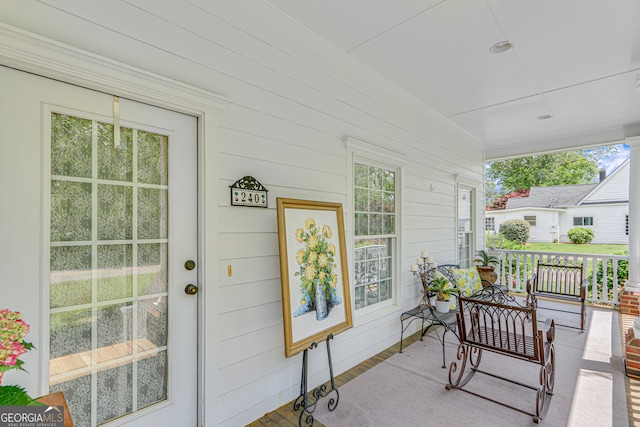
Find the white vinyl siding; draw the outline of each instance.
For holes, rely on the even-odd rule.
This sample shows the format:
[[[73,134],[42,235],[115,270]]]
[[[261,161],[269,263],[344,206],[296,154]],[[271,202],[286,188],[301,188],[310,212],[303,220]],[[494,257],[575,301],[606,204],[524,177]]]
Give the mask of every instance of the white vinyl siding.
[[[629,170],[630,163],[627,161],[616,169],[598,186],[584,199],[582,203],[587,204],[597,202],[615,202],[628,201],[629,197]]]
[[[334,338],[341,351],[333,353],[333,365],[345,370],[398,342],[397,322],[401,311],[411,308],[419,301],[421,288],[408,268],[424,249],[440,264],[456,261],[456,185],[452,170],[480,188],[484,179],[483,148],[474,138],[412,97],[311,34],[273,11],[264,3],[241,4],[236,2],[195,0],[188,2],[144,2],[132,7],[128,2],[94,3],[75,1],[61,3],[54,11],[55,16],[26,29],[91,52],[91,57],[102,56],[208,91],[223,94],[231,102],[218,118],[200,117],[204,122],[201,163],[202,204],[203,294],[203,425],[246,425],[298,396],[299,380],[299,357],[285,358],[283,348],[282,289],[279,260],[275,199],[281,197],[351,204],[350,163],[342,136],[355,134],[378,147],[403,156],[403,195],[401,241],[392,256],[397,265],[397,292],[386,316],[371,318],[365,328],[359,319],[351,330]],[[252,175],[269,190],[268,209],[230,206],[229,185],[246,175]],[[28,21],[33,8],[7,7],[2,21],[16,26]],[[347,241],[354,234],[353,222],[345,221]],[[311,363],[311,378],[316,378],[320,367]],[[419,330],[419,322],[414,322],[407,333]],[[354,210],[345,210],[345,219],[352,218]],[[10,305],[12,297],[3,294],[3,302]],[[39,377],[39,371],[30,367],[31,376]],[[123,25],[123,17],[137,25]],[[483,213],[475,209],[479,221],[483,221]],[[38,193],[24,196],[37,200]],[[348,259],[351,274],[354,260]]]
[[[628,244],[628,235],[625,234],[625,215],[628,214],[628,204],[623,203],[619,204],[611,204],[580,206],[568,208],[561,222],[561,242],[569,242],[567,231],[573,227],[573,217],[592,217],[594,226],[586,226],[595,232],[593,243],[614,244]]]
[[[558,232],[559,214],[557,209],[517,209],[513,210],[493,211],[486,211],[487,219],[492,218],[495,222],[496,231],[499,231],[500,224],[511,219],[522,219],[530,217],[535,218],[536,226],[530,227],[530,234],[529,241],[534,242],[552,242],[556,239],[559,239]]]

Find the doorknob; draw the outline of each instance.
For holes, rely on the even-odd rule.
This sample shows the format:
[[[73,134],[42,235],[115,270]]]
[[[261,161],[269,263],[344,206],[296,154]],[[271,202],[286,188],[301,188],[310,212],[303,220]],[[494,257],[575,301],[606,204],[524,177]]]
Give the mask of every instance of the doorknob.
[[[188,295],[193,295],[197,294],[198,290],[198,288],[197,286],[192,284],[188,284],[185,288],[185,293]]]

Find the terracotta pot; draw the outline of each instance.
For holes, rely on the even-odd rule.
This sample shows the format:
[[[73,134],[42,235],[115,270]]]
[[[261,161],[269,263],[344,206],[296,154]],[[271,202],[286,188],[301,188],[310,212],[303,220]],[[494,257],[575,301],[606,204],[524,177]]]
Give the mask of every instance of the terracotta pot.
[[[66,400],[62,392],[54,392],[36,399],[38,402],[43,403],[50,406],[63,406],[64,416],[64,427],[74,427],[74,426],[67,404]]]
[[[481,279],[489,281],[492,283],[496,283],[498,276],[496,272],[494,271],[496,267],[490,266],[476,266],[477,269],[479,273]]]

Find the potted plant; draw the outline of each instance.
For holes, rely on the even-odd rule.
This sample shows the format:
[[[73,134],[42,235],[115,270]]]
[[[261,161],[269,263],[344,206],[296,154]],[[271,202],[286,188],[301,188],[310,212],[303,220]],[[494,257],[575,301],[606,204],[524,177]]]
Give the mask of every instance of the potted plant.
[[[426,291],[435,293],[436,299],[436,311],[445,313],[449,311],[450,307],[450,303],[449,299],[450,295],[456,293],[457,291],[451,284],[447,278],[442,275],[436,275],[430,285]]]
[[[23,366],[24,362],[18,358],[28,351],[34,348],[32,344],[23,340],[28,333],[31,327],[23,321],[20,312],[16,312],[5,309],[0,309],[0,406],[27,406],[38,405],[27,393],[22,387],[13,385],[2,385],[2,381],[4,373],[13,369],[25,371]]]
[[[497,281],[497,273],[495,273],[495,266],[499,264],[500,260],[496,256],[492,255],[486,250],[478,250],[478,257],[474,261],[474,262],[481,278],[482,279],[494,283]]]

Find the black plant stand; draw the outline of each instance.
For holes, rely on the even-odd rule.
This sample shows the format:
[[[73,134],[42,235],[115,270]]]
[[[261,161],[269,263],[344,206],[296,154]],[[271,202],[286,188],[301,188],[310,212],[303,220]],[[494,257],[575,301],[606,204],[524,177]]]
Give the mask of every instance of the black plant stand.
[[[314,422],[313,414],[316,408],[317,402],[322,398],[335,391],[335,398],[331,397],[328,402],[328,408],[331,412],[336,409],[339,399],[339,393],[335,386],[329,340],[333,339],[333,334],[329,334],[326,339],[327,352],[330,374],[330,380],[331,388],[327,389],[327,384],[323,384],[312,391],[312,398],[310,399],[307,394],[308,384],[308,350],[316,348],[319,345],[315,342],[312,343],[309,349],[305,349],[303,353],[302,375],[301,380],[300,394],[294,402],[293,407],[295,411],[302,409],[299,419],[299,427],[303,427],[303,416],[305,425],[312,426]]]

